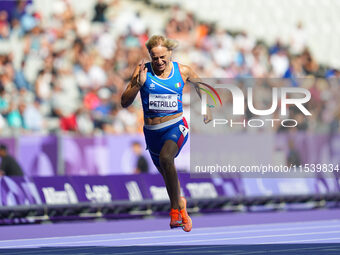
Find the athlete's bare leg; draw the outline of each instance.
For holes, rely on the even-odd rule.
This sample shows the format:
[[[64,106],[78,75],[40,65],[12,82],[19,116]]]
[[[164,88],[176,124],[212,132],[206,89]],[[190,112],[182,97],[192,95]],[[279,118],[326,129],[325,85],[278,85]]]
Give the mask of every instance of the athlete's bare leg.
[[[162,175],[164,180],[170,200],[171,208],[176,209],[182,209],[184,206],[183,202],[180,198],[180,185],[177,173],[174,162],[174,159],[178,151],[177,144],[171,140],[167,140],[164,144],[161,150],[159,158],[160,162],[160,167],[158,169]]]

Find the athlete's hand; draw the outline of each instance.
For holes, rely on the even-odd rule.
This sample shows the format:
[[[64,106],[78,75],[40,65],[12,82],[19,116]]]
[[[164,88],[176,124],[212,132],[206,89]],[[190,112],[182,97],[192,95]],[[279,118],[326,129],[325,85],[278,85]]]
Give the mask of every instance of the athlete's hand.
[[[205,124],[209,123],[212,119],[212,113],[209,106],[208,108],[207,106],[207,112],[204,116],[203,114],[204,119],[203,120]]]
[[[146,80],[147,72],[147,68],[145,66],[145,60],[143,59],[140,66],[137,82],[139,87],[143,86]]]

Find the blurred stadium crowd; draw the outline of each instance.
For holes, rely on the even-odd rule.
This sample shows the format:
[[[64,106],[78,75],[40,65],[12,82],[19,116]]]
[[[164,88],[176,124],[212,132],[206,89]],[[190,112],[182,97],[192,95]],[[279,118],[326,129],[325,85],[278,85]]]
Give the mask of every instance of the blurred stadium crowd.
[[[0,135],[7,135],[29,133],[74,132],[87,135],[100,133],[117,134],[142,132],[143,121],[141,107],[138,100],[129,109],[122,109],[120,105],[120,96],[134,69],[142,58],[148,58],[148,54],[144,45],[150,35],[150,29],[146,24],[143,11],[127,16],[123,16],[124,3],[118,0],[110,1],[98,0],[94,7],[93,16],[76,13],[67,0],[54,0],[51,16],[46,22],[35,8],[25,1],[18,1],[16,6],[10,13],[5,10],[0,10],[0,44],[23,45],[11,51],[0,50]],[[175,53],[174,59],[191,66],[202,77],[251,78],[289,78],[291,86],[302,86],[298,78],[309,78],[302,84],[311,91],[313,102],[312,110],[316,125],[301,125],[301,129],[339,130],[340,110],[338,104],[340,98],[339,81],[340,74],[339,70],[319,64],[308,49],[308,45],[302,23],[293,28],[289,45],[285,45],[278,40],[274,45],[268,45],[249,36],[243,31],[229,31],[219,25],[198,20],[193,13],[185,11],[178,6],[169,6],[171,18],[166,20],[163,32],[166,36],[176,39],[180,42],[180,47]],[[184,99],[188,98],[189,86],[186,87]],[[298,119],[304,116],[294,116]]]

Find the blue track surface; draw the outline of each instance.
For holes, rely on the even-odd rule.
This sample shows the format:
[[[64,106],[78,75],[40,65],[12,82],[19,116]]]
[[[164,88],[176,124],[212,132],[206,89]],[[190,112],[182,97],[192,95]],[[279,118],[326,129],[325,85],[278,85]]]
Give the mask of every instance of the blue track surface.
[[[242,221],[238,225],[230,226],[194,227],[190,233],[186,233],[179,229],[167,230],[168,219],[161,219],[165,226],[161,226],[161,230],[148,231],[147,226],[144,231],[137,232],[125,231],[125,233],[113,233],[72,235],[60,236],[60,233],[51,234],[46,238],[42,232],[40,237],[17,239],[4,238],[5,233],[1,229],[0,254],[12,255],[17,254],[131,254],[234,254],[299,254],[340,254],[340,219],[330,219],[284,222],[262,223],[259,217],[260,224],[252,224],[242,225]],[[143,220],[144,224],[153,224],[160,219]],[[194,217],[194,222],[209,219],[205,216]],[[54,227],[59,225],[48,224],[52,232]],[[221,221],[219,225],[225,225],[226,222]],[[69,223],[70,228],[77,226]],[[28,230],[31,226],[22,226]],[[131,221],[124,221],[127,226]]]

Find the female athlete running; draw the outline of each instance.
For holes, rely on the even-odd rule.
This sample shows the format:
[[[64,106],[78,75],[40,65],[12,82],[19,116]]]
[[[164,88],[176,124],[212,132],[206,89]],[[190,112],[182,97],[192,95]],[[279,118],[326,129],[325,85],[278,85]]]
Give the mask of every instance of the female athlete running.
[[[128,107],[134,100],[139,91],[140,92],[144,114],[144,133],[147,146],[153,161],[158,170],[162,174],[171,203],[171,209],[170,214],[171,218],[170,225],[171,228],[182,227],[184,231],[189,232],[192,228],[192,222],[186,210],[186,199],[180,196],[180,186],[174,162],[174,158],[179,154],[188,137],[188,125],[183,115],[182,104],[182,93],[185,83],[199,78],[189,66],[184,65],[171,61],[172,52],[177,46],[176,42],[162,36],[154,35],[145,43],[151,58],[151,62],[144,63],[144,59],[136,68],[131,79],[121,97],[121,103],[123,107]],[[212,118],[209,110],[204,118],[204,122],[208,123]],[[199,93],[199,88],[195,90]]]

